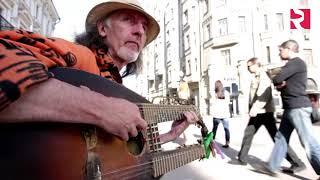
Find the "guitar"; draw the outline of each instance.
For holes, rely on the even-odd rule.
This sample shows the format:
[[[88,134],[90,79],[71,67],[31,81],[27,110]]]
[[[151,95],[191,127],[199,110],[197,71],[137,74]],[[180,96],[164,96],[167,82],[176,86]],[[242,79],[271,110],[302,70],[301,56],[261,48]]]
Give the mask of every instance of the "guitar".
[[[43,180],[90,180],[113,179],[117,180],[128,179],[159,179],[163,174],[197,159],[203,158],[205,153],[203,145],[199,144],[181,147],[175,150],[163,151],[158,139],[154,137],[159,136],[158,123],[181,118],[182,111],[194,111],[198,113],[196,106],[162,105],[152,104],[144,98],[123,86],[98,76],[78,70],[63,68],[55,68],[52,71],[56,78],[76,86],[84,85],[88,87],[92,90],[107,96],[122,98],[126,99],[137,104],[140,110],[142,117],[148,122],[148,129],[144,132],[139,132],[137,137],[132,138],[127,142],[122,141],[116,137],[109,134],[99,128],[92,125],[84,124],[50,123],[25,123],[3,124],[0,127],[0,172],[1,179],[10,180],[22,179]],[[201,130],[202,134],[206,134],[207,130],[199,115]]]

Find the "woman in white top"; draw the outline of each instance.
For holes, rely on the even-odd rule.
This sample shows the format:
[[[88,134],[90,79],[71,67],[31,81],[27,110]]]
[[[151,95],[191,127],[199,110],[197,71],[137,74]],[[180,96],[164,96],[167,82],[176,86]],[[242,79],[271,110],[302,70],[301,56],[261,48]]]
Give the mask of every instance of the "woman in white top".
[[[230,116],[229,101],[230,103],[229,97],[229,93],[228,95],[226,90],[225,92],[222,82],[218,79],[215,83],[215,94],[213,102],[213,112],[212,110],[213,118],[213,131],[212,129],[213,135],[213,139],[215,139],[216,134],[219,123],[222,122],[224,128],[225,134],[225,145],[221,146],[228,149],[230,140],[229,121]]]

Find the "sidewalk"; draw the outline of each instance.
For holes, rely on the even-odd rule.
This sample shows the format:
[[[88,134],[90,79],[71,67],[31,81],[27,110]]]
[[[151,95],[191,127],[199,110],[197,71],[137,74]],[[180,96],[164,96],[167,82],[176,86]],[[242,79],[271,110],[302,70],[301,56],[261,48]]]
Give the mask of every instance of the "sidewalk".
[[[224,153],[225,159],[221,158],[218,154],[214,157],[210,156],[210,158],[202,161],[195,161],[177,169],[163,176],[160,180],[220,180],[238,179],[244,177],[250,180],[263,180],[276,179],[295,180],[300,179],[306,180],[311,179],[317,179],[318,177],[310,165],[306,157],[305,152],[300,143],[296,132],[293,132],[290,140],[290,144],[298,155],[305,163],[307,165],[307,169],[294,175],[280,173],[277,178],[255,172],[254,168],[260,161],[267,161],[272,150],[273,146],[273,142],[265,128],[261,127],[255,136],[249,153],[249,164],[246,166],[240,166],[228,164],[228,161],[232,158],[236,157],[241,145],[244,129],[247,124],[247,118],[243,117],[239,117],[230,119],[230,129],[231,139],[230,148],[226,149],[221,147],[225,142],[224,137],[224,133],[222,125],[220,125],[217,132],[216,141],[220,146]],[[188,140],[191,140],[199,135],[199,129],[194,127],[189,127],[186,132]],[[212,128],[212,119],[209,117],[204,117],[204,121],[210,131]],[[317,136],[320,137],[320,126],[314,126],[314,130]],[[169,143],[164,149],[175,147],[174,143]],[[285,160],[282,165],[287,167],[291,165]]]

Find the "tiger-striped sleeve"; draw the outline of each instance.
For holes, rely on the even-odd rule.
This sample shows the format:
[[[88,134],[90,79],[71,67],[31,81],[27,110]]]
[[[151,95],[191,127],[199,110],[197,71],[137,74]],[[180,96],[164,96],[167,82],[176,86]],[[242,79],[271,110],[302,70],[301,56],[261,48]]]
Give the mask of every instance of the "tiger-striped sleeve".
[[[33,52],[29,50],[17,45],[13,43],[8,40],[0,38],[0,111],[6,107],[11,103],[16,100],[30,87],[37,84],[42,82],[50,78],[50,74],[46,66],[40,61],[36,57]]]

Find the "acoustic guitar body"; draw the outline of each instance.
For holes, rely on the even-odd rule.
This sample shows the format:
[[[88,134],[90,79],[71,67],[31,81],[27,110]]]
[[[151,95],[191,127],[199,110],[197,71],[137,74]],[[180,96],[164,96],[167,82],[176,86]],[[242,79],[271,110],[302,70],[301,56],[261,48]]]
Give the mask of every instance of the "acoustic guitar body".
[[[115,137],[108,134],[99,129],[94,133],[97,135],[94,140],[92,149],[89,149],[85,133],[93,133],[88,131],[95,129],[87,125],[52,123],[48,123],[44,124],[40,123],[25,123],[20,124],[13,124],[1,125],[0,136],[1,145],[0,152],[0,171],[2,180],[16,180],[20,179],[41,180],[74,180],[117,179],[152,179],[151,163],[151,159],[147,157],[147,153],[141,153],[141,155],[133,155],[128,149],[128,144]],[[139,164],[151,164],[148,166],[139,165]]]
[[[199,158],[203,155],[203,149],[198,147],[189,151],[189,153],[194,154],[191,158],[182,157],[181,154],[185,156],[186,152],[172,153],[165,156],[156,151],[152,151],[149,141],[155,135],[145,132],[140,132],[137,137],[131,138],[129,142],[122,141],[116,137],[109,134],[98,128],[91,125],[83,124],[49,123],[23,123],[1,124],[0,129],[0,180],[7,180],[102,180],[113,179],[117,180],[128,179],[139,180],[160,178],[161,175],[175,168]],[[144,103],[149,104],[149,101],[122,86],[95,75],[76,70],[61,68],[57,68],[52,71],[57,79],[61,80],[76,86],[84,85],[95,91],[107,96],[123,98],[135,103]],[[155,123],[148,123],[149,129],[153,130]],[[181,161],[173,159],[176,155]],[[165,165],[170,165],[170,167],[165,167]]]

